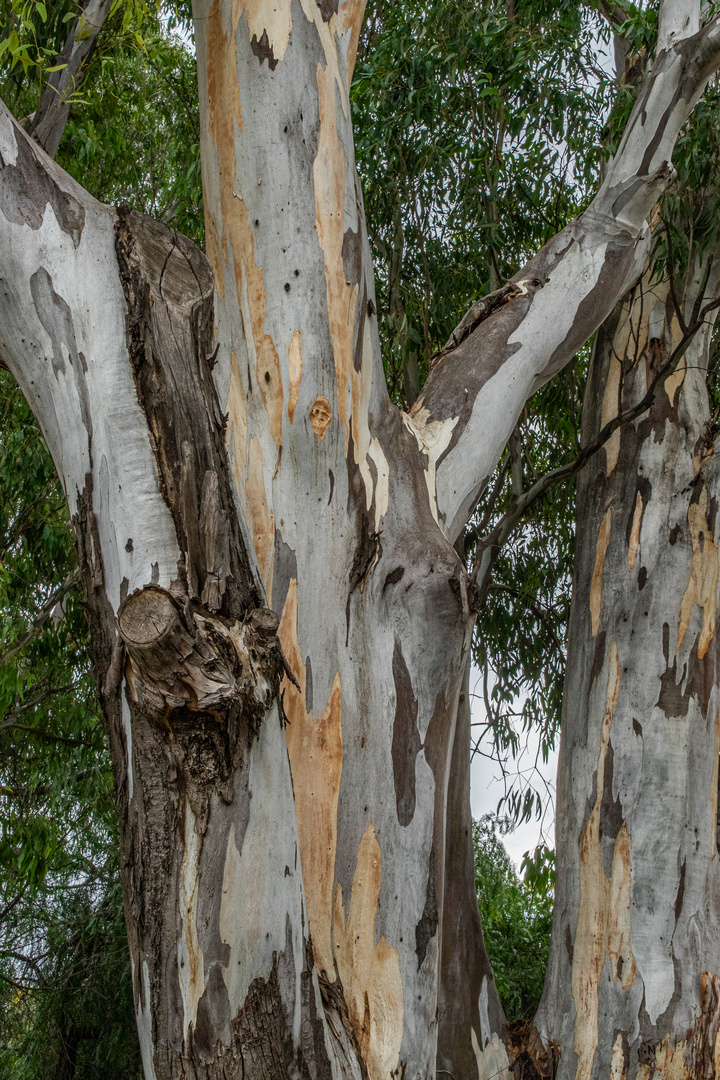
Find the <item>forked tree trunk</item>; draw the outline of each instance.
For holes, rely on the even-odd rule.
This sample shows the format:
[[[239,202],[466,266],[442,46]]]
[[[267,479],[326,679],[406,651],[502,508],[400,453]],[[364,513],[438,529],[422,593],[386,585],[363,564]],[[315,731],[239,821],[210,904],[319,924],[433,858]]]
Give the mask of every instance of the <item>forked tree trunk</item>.
[[[446,1055],[456,1079],[494,1076],[507,1065],[486,978],[467,1009],[447,1010],[448,995],[466,992],[447,980],[440,996],[442,927],[449,937],[442,969],[454,979],[462,925],[475,935],[471,955],[483,956],[468,874],[468,847],[447,858],[448,837],[467,836],[466,712],[459,717],[476,597],[453,546],[530,393],[571,358],[639,272],[647,245],[646,215],[667,182],[673,141],[719,58],[720,25],[661,49],[616,158],[591,208],[542,250],[502,291],[464,320],[408,416],[388,399],[381,362],[368,243],[353,154],[348,87],[362,16],[361,1],[196,2],[207,246],[212,270],[187,240],[140,217],[97,205],[0,112],[0,350],[35,409],[64,484],[78,541],[95,661],[113,751],[123,847],[123,878],[144,1068],[148,1078],[424,1078],[435,1070],[438,1008],[449,1022]],[[458,873],[447,889],[459,918],[445,922],[446,880]],[[285,662],[292,673],[274,705]]]
[[[580,475],[577,499],[577,551],[558,777],[556,906],[547,982],[536,1022],[544,1047],[536,1046],[541,1071],[559,1078],[708,1078],[716,1076],[720,1017],[720,862],[716,834],[720,740],[720,699],[718,687],[718,551],[720,479],[705,381],[712,316],[641,418],[620,428]],[[592,443],[605,423],[637,403],[681,336],[667,285],[653,284],[649,270],[598,333],[590,370],[583,414],[583,442]],[[688,319],[702,275],[698,272],[682,302]],[[711,273],[709,298],[717,292],[718,272]]]

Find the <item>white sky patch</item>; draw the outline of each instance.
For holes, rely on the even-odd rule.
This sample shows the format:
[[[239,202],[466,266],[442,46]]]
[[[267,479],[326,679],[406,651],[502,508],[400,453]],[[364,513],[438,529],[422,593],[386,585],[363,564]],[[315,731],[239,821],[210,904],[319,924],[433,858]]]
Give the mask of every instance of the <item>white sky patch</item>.
[[[520,775],[541,791],[545,808],[542,820],[533,817],[530,821],[518,824],[515,829],[502,837],[502,841],[518,872],[525,852],[534,850],[537,845],[547,843],[551,848],[555,847],[554,829],[555,823],[555,791],[557,767],[557,748],[552,752],[545,763],[540,752],[540,739],[536,732],[523,733],[519,731],[522,748],[517,759],[510,759],[505,763],[506,776],[499,761],[483,755],[491,752],[489,738],[481,746],[482,753],[475,754],[471,762],[471,810],[474,818],[479,819],[486,814],[495,814],[499,803],[505,792]],[[470,679],[472,723],[485,723],[485,710],[482,698],[482,674],[473,666]],[[501,816],[507,816],[507,812],[501,808]],[[520,700],[517,704],[518,713],[522,704]]]

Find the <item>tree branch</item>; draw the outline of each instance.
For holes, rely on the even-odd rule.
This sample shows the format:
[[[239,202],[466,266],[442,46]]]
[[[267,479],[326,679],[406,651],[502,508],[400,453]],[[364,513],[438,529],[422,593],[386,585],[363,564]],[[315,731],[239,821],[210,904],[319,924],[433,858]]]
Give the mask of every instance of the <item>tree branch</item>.
[[[67,577],[63,583],[51,594],[28,629],[15,643],[0,654],[0,664],[4,664],[19,653],[33,640],[39,636],[55,610],[67,594],[80,580],[80,569],[76,567]]]
[[[679,41],[697,33],[700,28],[700,0],[664,0],[660,3],[658,33],[657,52],[671,48]]]
[[[30,134],[51,157],[55,157],[68,120],[71,99],[77,92],[84,78],[85,72],[99,35],[111,10],[112,0],[87,0],[85,7],[73,25],[60,54],[56,57],[53,66],[59,70],[51,71],[30,126]]]
[[[677,135],[695,104],[711,71],[720,64],[720,19],[716,18],[699,32],[659,53],[639,94],[615,158],[609,162],[599,191],[584,214],[561,231],[511,279],[512,293],[505,304],[478,322],[471,318],[469,332],[454,348],[446,348],[435,365],[408,419],[428,460],[427,475],[434,474],[438,517],[452,543],[457,538],[489,477],[493,474],[526,400],[573,357],[640,273],[649,247],[648,215],[674,174],[670,162]]]
[[[695,337],[705,323],[706,316],[720,307],[720,298],[705,305],[683,335],[682,339],[665,364],[656,374],[642,399],[635,405],[616,416],[603,427],[594,441],[582,449],[575,459],[547,473],[525,492],[513,498],[510,508],[487,536],[479,539],[479,553],[476,557],[471,576],[479,588],[479,603],[483,602],[490,586],[490,578],[492,567],[500,551],[515,527],[534,503],[556,482],[574,475],[604,446],[618,428],[636,419],[653,406],[660,387],[675,370]]]

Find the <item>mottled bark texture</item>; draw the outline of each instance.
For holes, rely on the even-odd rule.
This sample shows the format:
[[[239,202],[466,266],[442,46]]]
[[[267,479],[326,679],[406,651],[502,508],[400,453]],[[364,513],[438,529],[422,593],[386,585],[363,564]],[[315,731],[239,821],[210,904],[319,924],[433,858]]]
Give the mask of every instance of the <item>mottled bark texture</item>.
[[[363,14],[363,0],[197,0],[195,7],[208,265],[193,247],[168,229],[94,203],[0,113],[0,349],[35,409],[62,477],[77,533],[94,650],[116,768],[127,910],[141,1043],[147,1078],[290,1077],[424,1080],[435,1071],[439,1014],[443,1024],[442,1059],[457,1080],[505,1076],[509,1064],[474,903],[467,800],[467,668],[477,595],[453,546],[532,389],[558,369],[610,311],[645,258],[647,213],[667,181],[674,138],[716,62],[718,23],[661,51],[616,157],[590,210],[518,273],[497,304],[473,310],[408,415],[389,402],[380,354],[372,266],[354,157],[348,91]],[[477,957],[469,1003],[459,1010],[449,1005],[468,969]],[[278,679],[289,670],[275,709]]]
[[[720,972],[720,862],[716,834],[720,737],[720,698],[718,694],[718,507],[720,475],[714,450],[717,427],[710,414],[705,382],[712,316],[641,418],[620,428],[580,475],[577,499],[577,550],[558,779],[556,907],[547,983],[536,1023],[542,1042],[535,1045],[540,1071],[561,1078],[711,1078],[717,1074]],[[612,417],[634,405],[682,337],[667,284],[655,284],[649,271],[598,332],[586,390],[582,438],[588,444]],[[682,301],[687,321],[703,274],[700,267]],[[708,283],[709,299],[717,293],[718,274],[713,270]]]
[[[262,585],[242,534],[225,447],[225,422],[211,377],[213,277],[204,256],[185,239],[131,211],[114,211],[95,202],[32,144],[4,111],[0,116],[0,242],[1,352],[36,411],[65,486],[78,548],[93,656],[113,757],[121,831],[124,891],[142,1056],[147,1078],[363,1076],[355,1045],[332,1001],[325,1012],[309,949],[290,776],[276,695],[285,664],[277,637],[278,617],[263,608]]]

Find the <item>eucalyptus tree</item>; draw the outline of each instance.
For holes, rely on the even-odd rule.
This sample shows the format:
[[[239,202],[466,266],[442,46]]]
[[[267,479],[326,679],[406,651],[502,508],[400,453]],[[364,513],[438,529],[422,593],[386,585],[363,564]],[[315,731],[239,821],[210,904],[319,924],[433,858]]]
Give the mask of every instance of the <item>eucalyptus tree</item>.
[[[720,1006],[718,942],[718,767],[720,748],[718,689],[718,576],[717,357],[712,335],[720,299],[718,265],[717,86],[713,87],[681,137],[674,158],[679,176],[654,213],[656,244],[644,272],[596,334],[583,409],[582,451],[597,447],[578,479],[576,560],[559,767],[557,857],[566,872],[559,877],[550,961],[533,1050],[541,1072],[558,1076],[639,1075],[712,1075],[716,1069]],[[624,58],[624,81],[642,80],[644,61],[628,51]]]
[[[119,813],[125,901],[141,1048],[146,1076],[425,1076],[434,1068],[446,873],[452,863],[446,842],[449,771],[477,597],[455,545],[529,395],[571,359],[642,269],[649,242],[646,218],[672,175],[669,163],[676,137],[720,60],[720,26],[715,18],[701,28],[699,2],[662,6],[658,53],[614,159],[586,212],[543,246],[509,282],[474,305],[441,351],[410,413],[392,403],[384,381],[368,236],[354,164],[349,87],[361,26],[363,4],[231,4],[215,0],[195,8],[208,262],[195,246],[166,225],[98,203],[33,143],[5,108],[0,115],[0,350],[36,413],[65,489],[77,544],[94,662],[112,750]],[[472,1070],[487,1077],[508,1066],[507,1051],[487,1018],[498,1013],[488,972],[457,1036],[473,1051]]]

